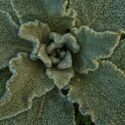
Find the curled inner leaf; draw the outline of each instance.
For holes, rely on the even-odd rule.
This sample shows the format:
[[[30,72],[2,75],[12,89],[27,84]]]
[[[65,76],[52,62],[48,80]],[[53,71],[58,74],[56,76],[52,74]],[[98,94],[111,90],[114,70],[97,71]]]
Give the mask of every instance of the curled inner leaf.
[[[29,22],[21,25],[19,31],[18,35],[19,35],[20,38],[27,40],[33,43],[34,48],[31,55],[32,59],[36,58],[36,56],[40,48],[41,44],[47,41],[48,40],[49,32],[50,34],[50,29],[48,25],[40,22],[36,20],[35,22]]]
[[[64,69],[60,70],[62,69],[48,69],[46,70],[46,74],[51,80],[52,78],[54,82],[57,86],[58,87],[61,89],[62,88],[69,84],[70,79],[74,76],[74,72],[72,68],[70,68],[66,69],[62,70]]]

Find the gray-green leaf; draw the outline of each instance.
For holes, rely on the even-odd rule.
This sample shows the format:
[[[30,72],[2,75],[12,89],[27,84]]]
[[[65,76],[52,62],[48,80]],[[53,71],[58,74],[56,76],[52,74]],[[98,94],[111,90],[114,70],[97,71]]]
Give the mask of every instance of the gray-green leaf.
[[[96,71],[92,72],[87,75],[76,76],[71,82],[70,88],[71,86],[71,88],[68,95],[71,100],[78,102],[80,106],[82,109],[82,113],[86,114],[86,113],[90,114],[92,119],[95,123],[97,125],[125,125],[125,80],[125,75],[121,70],[117,69],[117,67],[112,63],[107,61],[105,62],[100,62],[100,66],[99,67]]]
[[[50,80],[51,79],[52,79],[56,86],[61,89],[69,84],[70,80],[70,79],[74,77],[74,70],[71,68],[64,69],[60,69],[54,68],[56,69],[52,68],[54,69],[48,69],[46,70],[46,74]]]
[[[75,122],[74,111],[72,103],[68,101],[67,100],[65,97],[63,97],[57,89],[53,89],[53,90],[49,92],[45,95],[44,95],[40,98],[35,98],[33,101],[33,105],[31,109],[12,118],[7,119],[0,121],[0,125],[34,125],[76,125]]]
[[[121,69],[125,72],[125,40],[121,40],[123,41],[120,41],[119,45],[115,50],[113,54],[110,59],[110,61],[111,61],[115,64],[116,64],[117,67]]]
[[[8,68],[4,68],[6,69],[0,70],[0,99],[2,97],[6,89],[6,81],[10,78],[11,74],[11,73]]]
[[[19,29],[19,34],[18,32],[19,37],[28,41],[32,42],[33,46],[34,46],[33,49],[32,53],[31,54],[31,58],[34,59],[36,58],[42,43],[47,43],[49,39],[50,28],[49,28],[48,24],[43,23],[37,20],[33,22],[31,21],[30,21],[21,25]],[[42,56],[44,56],[46,55],[42,53]]]
[[[77,10],[78,14],[78,16],[79,20],[80,20],[78,25],[82,25],[80,24],[86,25],[98,31],[104,31],[108,30],[113,31],[118,31],[124,29],[125,29],[125,12],[124,14],[125,8],[125,1],[123,0],[70,0],[69,8],[70,7],[71,7]]]
[[[11,0],[0,0],[0,10],[8,12],[11,16],[13,21],[15,21],[15,23],[19,23],[19,20],[14,10],[13,9],[12,5],[11,4]]]
[[[63,32],[68,29],[75,25],[74,24],[76,13],[75,11],[71,9],[67,9],[68,3],[68,1],[66,0],[51,0],[53,1],[47,0],[12,0],[12,4],[19,18],[21,23],[23,23],[29,21],[40,20],[41,22],[49,24],[51,28],[51,30],[56,31]]]
[[[93,71],[97,69],[99,64],[98,65],[98,60],[101,59],[107,58],[111,56],[112,55],[115,48],[118,44],[120,39],[120,33],[111,32],[107,31],[103,32],[97,32],[90,28],[86,26],[82,26],[78,29],[79,28],[73,28],[72,31],[73,35],[77,38],[78,43],[80,46],[80,51],[78,53],[74,55],[74,59],[73,61],[75,65],[76,70],[80,73],[86,73],[86,75],[89,71]]]
[[[0,12],[0,69],[4,68],[5,67],[9,64],[9,60],[15,56],[19,52],[30,52],[32,48],[31,44],[26,42],[26,41],[19,39],[16,31],[14,28],[14,24],[9,14],[5,12],[1,11]]]
[[[41,96],[52,89],[53,89],[54,85],[52,81],[48,79],[46,75],[45,74],[45,70],[43,64],[40,62],[30,60],[26,53],[19,53],[17,57],[12,59],[10,62],[10,69],[13,74],[11,78],[7,81],[6,86],[6,91],[0,100],[0,120],[3,119],[7,118],[12,117],[31,108],[32,104],[32,99],[35,97],[39,97]]]

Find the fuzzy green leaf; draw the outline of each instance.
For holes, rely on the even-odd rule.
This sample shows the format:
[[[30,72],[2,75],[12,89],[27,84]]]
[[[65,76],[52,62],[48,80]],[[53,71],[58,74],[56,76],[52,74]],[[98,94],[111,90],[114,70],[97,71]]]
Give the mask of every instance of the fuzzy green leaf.
[[[54,68],[56,69],[52,68],[54,69],[48,69],[46,70],[46,74],[48,77],[49,78],[53,80],[55,84],[55,86],[56,84],[58,88],[59,87],[61,89],[69,84],[70,80],[70,79],[74,77],[74,72],[72,68],[62,69],[58,69]]]
[[[45,70],[42,63],[35,61],[31,61],[27,55],[28,54],[23,53],[19,53],[17,57],[12,59],[10,62],[10,69],[13,74],[11,78],[7,81],[6,90],[5,94],[4,94],[0,100],[0,119],[3,119],[14,116],[18,114],[31,108],[32,103],[32,99],[35,97],[39,97],[49,91],[54,87],[54,85],[52,81],[48,79],[44,72],[45,72]]]
[[[42,43],[47,43],[49,38],[50,29],[48,25],[44,23],[40,23],[42,22],[35,20],[37,21],[32,22],[32,21],[22,24],[19,29],[19,33],[18,34],[20,38],[27,40],[31,42],[32,42],[33,46],[34,46],[31,56],[32,58],[36,58],[37,55]],[[43,55],[45,55],[44,53]]]
[[[0,121],[0,125],[34,125],[76,125],[75,122],[74,111],[73,106],[71,102],[67,101],[67,99],[61,95],[57,89],[55,89],[49,92],[45,95],[40,98],[35,98],[33,101],[33,105],[31,109],[12,118],[8,119],[7,119]]]
[[[0,10],[8,12],[11,16],[13,21],[15,21],[15,23],[19,23],[19,20],[15,12],[12,7],[11,2],[11,0],[0,0]]]
[[[103,32],[97,32],[90,28],[86,26],[81,26],[79,29],[75,28],[72,29],[72,32],[75,37],[76,37],[78,42],[80,46],[80,50],[77,55],[76,53],[74,56],[74,60],[73,61],[75,65],[76,70],[80,73],[86,73],[86,75],[89,71],[93,71],[97,69],[99,64],[98,65],[98,60],[101,59],[107,58],[111,56],[112,55],[115,48],[118,45],[120,37],[120,33],[111,32],[107,31]]]
[[[78,24],[79,25],[83,24],[88,26],[98,31],[104,31],[108,30],[113,31],[118,31],[124,29],[125,29],[125,12],[124,14],[125,8],[125,1],[123,0],[70,0],[69,8],[70,7],[71,7],[77,10],[78,14],[79,21]]]
[[[67,33],[63,35],[57,34],[59,33],[51,32],[50,35],[50,39],[52,39],[56,45],[58,49],[58,45],[59,46],[63,44],[73,53],[77,53],[79,51],[80,47],[76,39],[71,33]]]
[[[4,68],[6,69],[0,70],[0,99],[2,97],[5,91],[6,87],[6,81],[10,78],[11,74],[11,73],[8,68]]]
[[[92,119],[95,124],[96,125],[124,125],[125,123],[125,78],[125,74],[120,70],[112,63],[108,61],[104,62],[105,61],[101,62],[99,67],[96,71],[92,72],[87,75],[76,76],[71,82],[69,94],[68,97],[69,95],[70,100],[78,102],[80,106],[82,113],[87,114],[85,113],[90,114]]]
[[[20,22],[23,23],[29,21],[39,20],[50,25],[51,29],[54,31],[64,31],[70,28],[74,25],[74,20],[76,13],[74,10],[68,9],[67,10],[68,2],[67,0],[52,0],[54,1],[46,0],[16,0],[12,0],[12,4],[17,14],[20,19]]]
[[[123,41],[120,41],[119,45],[115,50],[113,54],[110,59],[110,61],[112,61],[115,65],[116,63],[117,67],[121,69],[125,72],[125,40],[121,40]]]
[[[15,55],[19,52],[30,52],[32,47],[30,43],[26,43],[28,42],[22,40],[18,38],[17,32],[15,31],[14,26],[15,25],[12,21],[10,15],[4,12],[0,11],[0,69],[6,67],[8,65],[9,61],[12,57],[17,56]]]

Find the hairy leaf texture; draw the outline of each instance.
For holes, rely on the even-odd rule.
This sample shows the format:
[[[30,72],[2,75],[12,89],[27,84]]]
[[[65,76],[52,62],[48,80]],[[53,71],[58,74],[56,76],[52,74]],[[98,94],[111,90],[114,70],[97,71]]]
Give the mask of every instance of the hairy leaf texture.
[[[28,53],[30,52],[32,48],[31,44],[29,44],[25,41],[21,40],[23,39],[18,38],[17,32],[16,31],[14,27],[14,23],[13,23],[9,14],[5,12],[1,11],[0,12],[0,69],[4,68],[4,67],[8,66],[9,62],[10,59],[14,57],[15,57],[18,52],[28,52]]]
[[[61,89],[67,85],[69,84],[70,80],[70,79],[74,77],[74,72],[72,68],[67,68],[69,69],[48,69],[46,70],[46,74],[51,80],[52,78],[55,84],[56,86],[57,84],[57,87]]]
[[[6,90],[5,94],[3,96],[0,100],[0,120],[14,116],[31,108],[32,104],[32,99],[35,97],[39,97],[52,89],[54,86],[53,82],[47,78],[44,72],[45,72],[43,65],[43,64],[36,61],[35,62],[30,60],[26,53],[19,53],[17,57],[12,59],[10,62],[10,69],[13,74],[11,78],[7,81]]]
[[[47,0],[16,0],[12,0],[12,4],[15,11],[20,20],[21,24],[22,23],[29,21],[33,21],[36,20],[36,19],[49,24],[52,30],[55,31],[63,32],[72,27],[75,23],[74,24],[76,13],[74,10],[70,9],[67,8],[68,2],[67,0],[51,0],[53,1]]]
[[[121,69],[125,72],[125,40],[121,40],[118,47],[116,48],[113,54],[110,59],[110,61],[112,61],[115,65],[116,63],[117,67]]]
[[[34,46],[31,56],[32,58],[36,58],[37,55],[42,43],[44,43],[48,42],[49,37],[50,29],[48,25],[49,24],[41,23],[41,22],[36,20],[35,22],[30,21],[30,22],[22,24],[19,29],[19,33],[18,34],[20,38],[27,40],[31,42],[32,42],[33,46]]]
[[[33,105],[31,109],[20,114],[12,118],[7,119],[0,121],[0,125],[34,125],[76,125],[74,115],[74,111],[73,106],[71,102],[67,101],[67,98],[62,96],[59,91],[60,90],[54,89],[53,89],[45,95],[39,98],[35,98],[33,101]]]
[[[90,28],[86,26],[82,26],[79,28],[73,28],[72,31],[73,35],[77,38],[78,43],[80,46],[80,50],[75,56],[74,54],[74,59],[73,61],[75,65],[76,70],[80,73],[86,73],[86,75],[89,71],[93,71],[97,69],[99,64],[98,65],[98,60],[101,59],[107,58],[111,56],[112,55],[115,48],[116,46],[117,48],[120,38],[120,33],[111,32],[107,31],[103,32],[97,32]]]
[[[0,70],[0,99],[2,97],[5,91],[6,87],[6,81],[10,78],[11,74],[11,73],[8,68],[4,68],[6,69]]]
[[[0,10],[8,12],[11,16],[13,21],[15,21],[18,25],[19,21],[19,20],[14,10],[13,9],[12,5],[11,4],[11,0],[0,0]]]
[[[77,12],[78,13],[78,17],[79,21],[78,20],[78,25],[82,25],[83,24],[88,26],[98,31],[104,31],[108,30],[113,31],[117,31],[125,29],[125,15],[124,10],[125,4],[124,0],[70,0],[69,4],[69,8],[70,7],[74,8]]]
[[[78,102],[80,106],[82,114],[90,114],[93,121],[96,125],[124,125],[125,123],[125,114],[124,110],[125,106],[125,77],[124,73],[120,70],[112,63],[108,61],[102,61],[104,62],[100,62],[100,66],[99,67],[96,71],[92,72],[87,75],[84,75],[76,76],[71,82],[70,88],[71,86],[68,97],[69,95],[70,100]]]
[[[125,125],[125,31],[125,0],[0,0],[0,125],[75,125],[78,123],[82,124],[78,115],[90,116],[95,125]]]

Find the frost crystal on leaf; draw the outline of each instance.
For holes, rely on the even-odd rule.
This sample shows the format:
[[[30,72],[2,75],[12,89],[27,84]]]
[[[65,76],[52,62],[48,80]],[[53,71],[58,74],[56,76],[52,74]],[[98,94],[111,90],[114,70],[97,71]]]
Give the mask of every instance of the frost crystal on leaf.
[[[48,77],[48,78],[53,79],[54,83],[60,88],[62,88],[67,85],[72,77],[74,76],[74,72],[72,66],[72,54],[73,54],[77,53],[80,49],[80,47],[75,37],[70,33],[63,34],[59,34],[54,32],[49,32],[51,31],[48,25],[40,22],[38,21],[34,21],[36,22],[29,22],[21,25],[19,32],[19,37],[20,37],[27,40],[32,42],[34,46],[34,48],[31,54],[31,56],[32,60],[34,56],[35,59],[39,58],[44,64],[44,65],[47,69],[46,74]]]
[[[10,118],[0,121],[0,125],[10,125],[10,123],[18,125],[52,125],[76,125],[75,119],[73,106],[71,102],[68,101],[66,97],[63,97],[59,91],[56,88],[52,90],[45,95],[41,96],[43,97],[35,98],[33,101],[33,105],[31,109],[20,114],[12,118]]]
[[[17,56],[15,55],[19,52],[30,52],[32,48],[30,44],[29,44],[25,41],[17,37],[19,36],[16,33],[16,31],[10,15],[8,13],[1,11],[0,12],[0,69],[4,68],[5,67],[9,64],[9,60],[15,56]]]
[[[99,63],[101,64],[97,70],[86,75],[77,75],[70,83],[70,89],[68,97],[69,95],[70,100],[78,102],[80,106],[81,110],[83,114],[90,114],[94,123],[97,125],[124,125],[125,121],[125,109],[124,111],[125,103],[125,77],[124,73],[120,70],[112,63],[108,61],[104,61]]]
[[[5,11],[9,13],[11,16],[13,21],[15,21],[15,23],[19,23],[18,17],[17,16],[14,10],[13,9],[12,5],[11,4],[10,0],[0,0],[0,9],[1,11]]]
[[[121,69],[125,72],[125,40],[121,40],[118,47],[116,48],[112,56],[111,55],[110,61],[114,63],[114,65],[115,63],[117,67]]]
[[[31,42],[32,42],[34,47],[31,55],[31,56],[33,60],[36,56],[40,48],[40,45],[45,42],[47,41],[48,37],[48,36],[50,32],[49,26],[46,24],[44,24],[36,20],[35,22],[29,22],[21,25],[19,29],[19,33],[18,34],[20,38],[25,39]]]
[[[46,74],[51,80],[52,78],[54,82],[60,89],[69,84],[70,79],[74,76],[74,72],[72,68],[68,68],[70,69],[63,69],[65,70],[61,69],[63,70],[59,69],[48,69],[46,70]]]
[[[125,4],[124,0],[93,0],[95,1],[87,0],[70,0],[69,7],[74,8],[76,11],[77,9],[78,17],[78,25],[86,25],[96,30],[96,31],[100,31],[100,32],[108,30],[111,31],[117,31],[115,32],[125,29],[125,16],[124,12],[125,8]]]
[[[36,61],[35,62],[29,59],[29,58],[26,53],[22,53],[18,54],[18,57],[14,58],[10,61],[10,69],[13,74],[11,78],[7,81],[6,90],[7,88],[5,95],[2,97],[6,98],[4,100],[4,102],[0,100],[0,119],[3,119],[14,116],[31,108],[32,103],[32,99],[35,97],[39,97],[46,93],[48,91],[52,89],[53,89],[54,85],[52,81],[48,79],[46,75],[45,74],[45,70],[43,66],[43,65]]]
[[[72,28],[75,24],[75,18],[77,14],[75,10],[70,8],[68,10],[67,5],[68,7],[68,1],[66,0],[51,0],[53,1],[47,0],[35,0],[37,1],[31,0],[12,0],[12,4],[15,11],[20,20],[21,23],[24,23],[29,21],[33,21],[37,19],[41,21],[50,25],[50,26],[53,31],[64,32],[68,29]]]
[[[82,26],[78,29],[76,28],[72,29],[72,33],[75,37],[76,36],[78,43],[80,46],[80,51],[74,57],[74,63],[76,59],[77,60],[75,64],[75,66],[76,70],[80,73],[88,73],[88,71],[93,71],[97,69],[98,67],[98,60],[101,59],[109,57],[112,55],[114,50],[118,45],[120,38],[120,33],[116,33],[107,31],[103,32],[96,32],[88,27],[86,26]]]
[[[95,124],[96,125],[125,125],[125,114],[124,109],[125,105],[125,38],[125,34],[124,30],[125,24],[124,17],[124,0],[113,0],[115,1],[107,0],[94,0],[93,2],[90,0],[0,0],[0,78],[0,125],[48,125],[78,125],[77,120],[81,122],[77,116],[77,111],[81,116],[84,115],[89,114]],[[74,102],[79,104],[79,109],[74,107],[73,108]]]

